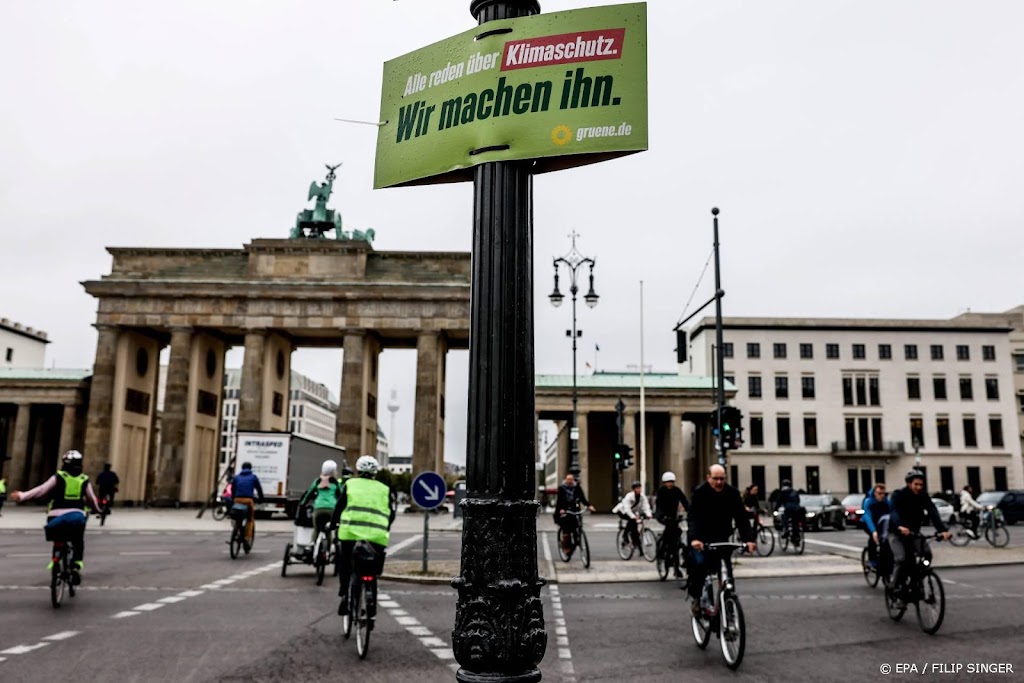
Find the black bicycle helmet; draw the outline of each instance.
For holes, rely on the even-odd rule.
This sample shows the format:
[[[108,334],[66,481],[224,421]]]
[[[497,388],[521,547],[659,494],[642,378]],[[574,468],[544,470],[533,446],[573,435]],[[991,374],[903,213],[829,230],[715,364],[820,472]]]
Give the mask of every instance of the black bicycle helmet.
[[[637,488],[642,486],[641,482],[639,481],[635,481],[631,484],[631,488]]]
[[[922,481],[926,478],[923,472],[917,469],[913,469],[908,471],[905,477],[905,482],[909,484],[913,479],[918,478],[922,479]]]

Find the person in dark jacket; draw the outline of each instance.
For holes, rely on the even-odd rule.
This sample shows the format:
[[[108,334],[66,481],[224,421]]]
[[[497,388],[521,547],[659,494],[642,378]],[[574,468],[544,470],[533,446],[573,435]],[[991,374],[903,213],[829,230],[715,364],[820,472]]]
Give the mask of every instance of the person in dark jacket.
[[[948,539],[950,535],[935,506],[925,490],[924,475],[920,470],[915,469],[908,472],[905,478],[907,486],[892,493],[888,540],[892,552],[893,568],[890,585],[897,589],[897,599],[903,598],[899,594],[901,580],[907,569],[915,560],[916,552],[922,552],[926,558],[931,559],[931,553],[928,545],[918,538],[913,538],[911,534],[918,534],[926,516],[930,519],[937,532],[941,534],[943,539]]]
[[[706,481],[694,490],[690,504],[688,517],[689,531],[689,544],[693,550],[691,558],[688,591],[693,602],[691,608],[694,614],[700,614],[699,600],[708,568],[708,559],[704,550],[707,544],[729,541],[735,526],[750,553],[756,552],[755,536],[738,490],[726,483],[725,468],[716,464],[710,467]]]
[[[246,527],[246,546],[251,546],[253,540],[254,530],[255,504],[263,502],[264,495],[261,484],[258,478],[252,471],[252,465],[248,462],[244,462],[239,473],[234,476],[232,483],[233,503],[247,505],[249,509],[248,525]]]
[[[879,543],[881,542],[878,527],[880,520],[891,513],[891,507],[886,492],[885,484],[876,484],[871,495],[864,501],[862,520],[869,538],[868,547],[869,563],[877,567]]]
[[[781,481],[781,488],[777,497],[773,505],[773,511],[781,509],[783,514],[783,519],[784,525],[791,525],[799,521],[803,513],[800,503],[800,496],[798,492],[792,488],[792,483],[789,479]]]
[[[690,504],[683,490],[676,486],[676,475],[672,472],[665,472],[662,476],[662,485],[657,492],[655,502],[655,518],[664,526],[665,552],[668,557],[678,554],[678,545],[681,535],[679,520],[679,511],[681,507],[684,512],[688,512]],[[682,574],[681,568],[675,565],[675,578],[681,578]]]
[[[591,513],[596,510],[590,503],[580,485],[576,483],[574,475],[569,473],[558,490],[554,515],[554,519],[560,530],[560,539],[562,550],[566,553],[571,552],[571,534],[576,530],[578,522],[577,516],[569,513],[579,511],[582,506],[586,506]]]
[[[103,471],[97,476],[96,483],[98,489],[99,497],[107,499],[108,508],[113,508],[115,494],[118,492],[119,479],[118,475],[111,469],[111,463],[105,463],[103,467]]]

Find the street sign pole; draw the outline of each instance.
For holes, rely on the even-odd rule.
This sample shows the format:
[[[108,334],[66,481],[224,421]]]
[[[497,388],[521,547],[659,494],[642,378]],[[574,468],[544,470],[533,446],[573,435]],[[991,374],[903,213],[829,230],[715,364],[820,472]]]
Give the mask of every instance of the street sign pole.
[[[429,534],[429,520],[431,512],[430,510],[424,510],[423,537],[422,563],[421,570],[424,575],[426,575],[428,568],[428,556]]]
[[[414,503],[423,510],[424,520],[421,570],[425,574],[428,568],[429,518],[435,508],[442,504],[445,498],[447,488],[444,479],[438,473],[431,471],[426,471],[419,474],[413,481],[411,487],[411,495]]]

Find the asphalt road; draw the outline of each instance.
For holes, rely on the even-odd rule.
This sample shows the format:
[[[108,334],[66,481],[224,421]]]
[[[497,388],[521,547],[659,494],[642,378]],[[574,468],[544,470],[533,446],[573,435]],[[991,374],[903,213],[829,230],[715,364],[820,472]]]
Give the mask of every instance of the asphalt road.
[[[289,533],[259,535],[252,555],[231,561],[222,534],[187,532],[90,532],[83,590],[58,611],[49,607],[46,546],[38,532],[0,531],[0,681],[66,680],[69,670],[81,678],[122,681],[454,681],[451,642],[455,594],[448,586],[381,582],[382,607],[368,660],[358,661],[353,642],[342,640],[335,581],[317,589],[311,568],[292,565],[286,578],[280,577],[281,557]],[[646,681],[757,680],[885,680],[902,678],[878,673],[882,664],[1000,662],[1012,664],[1016,673],[990,679],[1024,678],[1024,652],[1019,635],[1024,624],[1024,584],[1019,566],[942,570],[948,601],[946,620],[937,636],[924,636],[911,613],[896,625],[886,617],[880,590],[868,588],[858,575],[746,580],[739,585],[748,627],[747,655],[737,675],[724,668],[714,640],[706,652],[693,645],[683,593],[670,583],[563,585],[543,589],[550,644],[541,667],[545,681],[620,681],[640,676]],[[456,559],[460,534],[433,534],[434,558]],[[595,560],[614,557],[613,530],[592,529]],[[905,680],[967,680],[954,674],[909,675]],[[393,554],[395,558],[418,559],[418,541]],[[415,535],[396,534],[393,547]],[[841,533],[822,533],[814,537],[840,539]]]

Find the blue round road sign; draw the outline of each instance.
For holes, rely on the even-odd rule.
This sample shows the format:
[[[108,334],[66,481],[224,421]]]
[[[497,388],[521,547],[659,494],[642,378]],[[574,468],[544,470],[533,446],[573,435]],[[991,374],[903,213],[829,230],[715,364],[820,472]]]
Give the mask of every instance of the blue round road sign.
[[[414,503],[424,509],[433,509],[438,507],[444,502],[447,491],[445,481],[438,473],[431,471],[425,471],[416,476],[412,483],[411,495]]]

